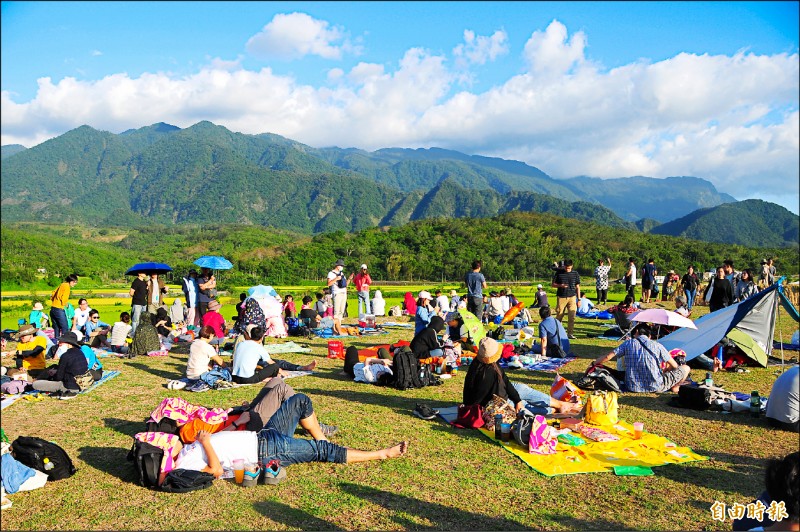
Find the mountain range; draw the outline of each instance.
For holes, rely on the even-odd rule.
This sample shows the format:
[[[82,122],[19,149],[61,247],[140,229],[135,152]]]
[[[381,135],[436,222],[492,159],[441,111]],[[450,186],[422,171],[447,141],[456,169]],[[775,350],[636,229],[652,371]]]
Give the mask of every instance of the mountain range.
[[[235,223],[273,226],[307,234],[341,230],[349,232],[375,226],[398,225],[429,217],[489,217],[512,211],[543,212],[621,228],[657,231],[662,223],[737,200],[716,190],[710,182],[695,177],[598,179],[586,177],[555,180],[537,168],[518,161],[464,154],[453,150],[388,148],[370,152],[356,149],[316,148],[270,133],[251,135],[236,133],[207,121],[184,129],[162,123],[114,134],[83,126],[29,149],[16,145],[2,146],[2,217],[9,220],[127,226],[192,223]],[[793,242],[790,229],[766,239]],[[677,231],[669,225],[663,230]]]

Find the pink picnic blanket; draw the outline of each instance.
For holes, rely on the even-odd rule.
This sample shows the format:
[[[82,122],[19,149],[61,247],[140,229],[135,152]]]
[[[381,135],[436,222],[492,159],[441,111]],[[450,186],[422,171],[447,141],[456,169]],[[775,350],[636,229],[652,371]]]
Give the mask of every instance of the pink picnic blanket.
[[[217,424],[226,422],[230,409],[218,408],[209,409],[205,407],[194,405],[184,399],[175,397],[165,398],[151,414],[150,419],[154,422],[158,423],[161,419],[166,418],[174,420],[180,426],[185,424],[194,419],[199,419],[208,424]]]

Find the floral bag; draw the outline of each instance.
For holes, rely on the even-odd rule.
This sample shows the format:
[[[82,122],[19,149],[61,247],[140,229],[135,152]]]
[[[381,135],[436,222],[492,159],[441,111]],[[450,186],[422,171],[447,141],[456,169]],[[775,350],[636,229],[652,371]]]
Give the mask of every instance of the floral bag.
[[[503,423],[512,424],[517,416],[515,409],[504,399],[494,394],[492,399],[486,406],[483,411],[484,428],[488,430],[494,430],[495,422],[495,416],[500,413],[503,417]]]

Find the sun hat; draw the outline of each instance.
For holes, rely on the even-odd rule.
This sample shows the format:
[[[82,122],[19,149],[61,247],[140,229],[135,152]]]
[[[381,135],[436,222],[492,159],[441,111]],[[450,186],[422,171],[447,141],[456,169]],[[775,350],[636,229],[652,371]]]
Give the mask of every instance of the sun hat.
[[[343,259],[338,259],[334,264],[334,266],[345,266],[345,263]]]
[[[489,337],[485,337],[480,341],[477,355],[477,359],[484,363],[489,364],[496,362],[501,356],[503,348],[497,341]]]
[[[365,264],[363,264],[359,267],[362,269],[368,269],[367,265]]]
[[[208,303],[208,310],[213,311],[214,311],[218,310],[222,306],[220,302],[215,300],[213,300]]]
[[[447,322],[455,320],[459,320],[463,318],[462,317],[460,313],[456,311],[452,311],[454,312],[448,312],[446,316],[445,321]]]
[[[544,287],[540,284],[538,284],[537,287],[537,289],[541,289]]]
[[[452,290],[451,290],[449,295],[452,297],[458,296],[458,292],[454,289]]]
[[[426,299],[430,300],[431,299],[431,295],[428,291],[424,290],[423,290],[419,292],[418,297],[420,299]]]
[[[44,308],[41,302],[35,302],[33,306],[33,310],[36,310],[40,311]]]
[[[26,324],[18,328],[20,329],[16,335],[16,339],[19,340],[22,336],[35,334],[37,330],[36,326],[32,324]]]
[[[76,333],[71,331],[64,334],[58,338],[57,343],[66,343],[72,345],[76,347],[80,347],[80,341]]]

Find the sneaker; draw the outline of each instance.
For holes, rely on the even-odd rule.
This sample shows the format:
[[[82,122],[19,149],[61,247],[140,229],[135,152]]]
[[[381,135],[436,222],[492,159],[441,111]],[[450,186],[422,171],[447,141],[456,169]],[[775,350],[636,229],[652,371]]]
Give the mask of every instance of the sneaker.
[[[418,417],[425,420],[430,420],[435,419],[439,412],[438,410],[431,409],[430,407],[424,404],[417,404],[415,410],[414,408],[413,414]]]
[[[217,381],[216,381],[213,388],[217,390],[221,389],[225,389],[232,388],[236,386],[233,382],[224,380],[225,379],[221,379]]]
[[[63,391],[59,393],[58,399],[63,400],[67,400],[75,398],[78,394],[76,392],[70,391]]]
[[[207,391],[211,389],[206,383],[201,380],[200,380],[190,387],[187,387],[186,390],[192,392],[203,392]]]
[[[576,339],[576,336],[572,334],[570,334],[569,333],[568,338],[573,340]]]
[[[338,427],[333,425],[329,425],[322,423],[320,423],[320,427],[323,434],[326,438],[329,438],[338,432]]]

